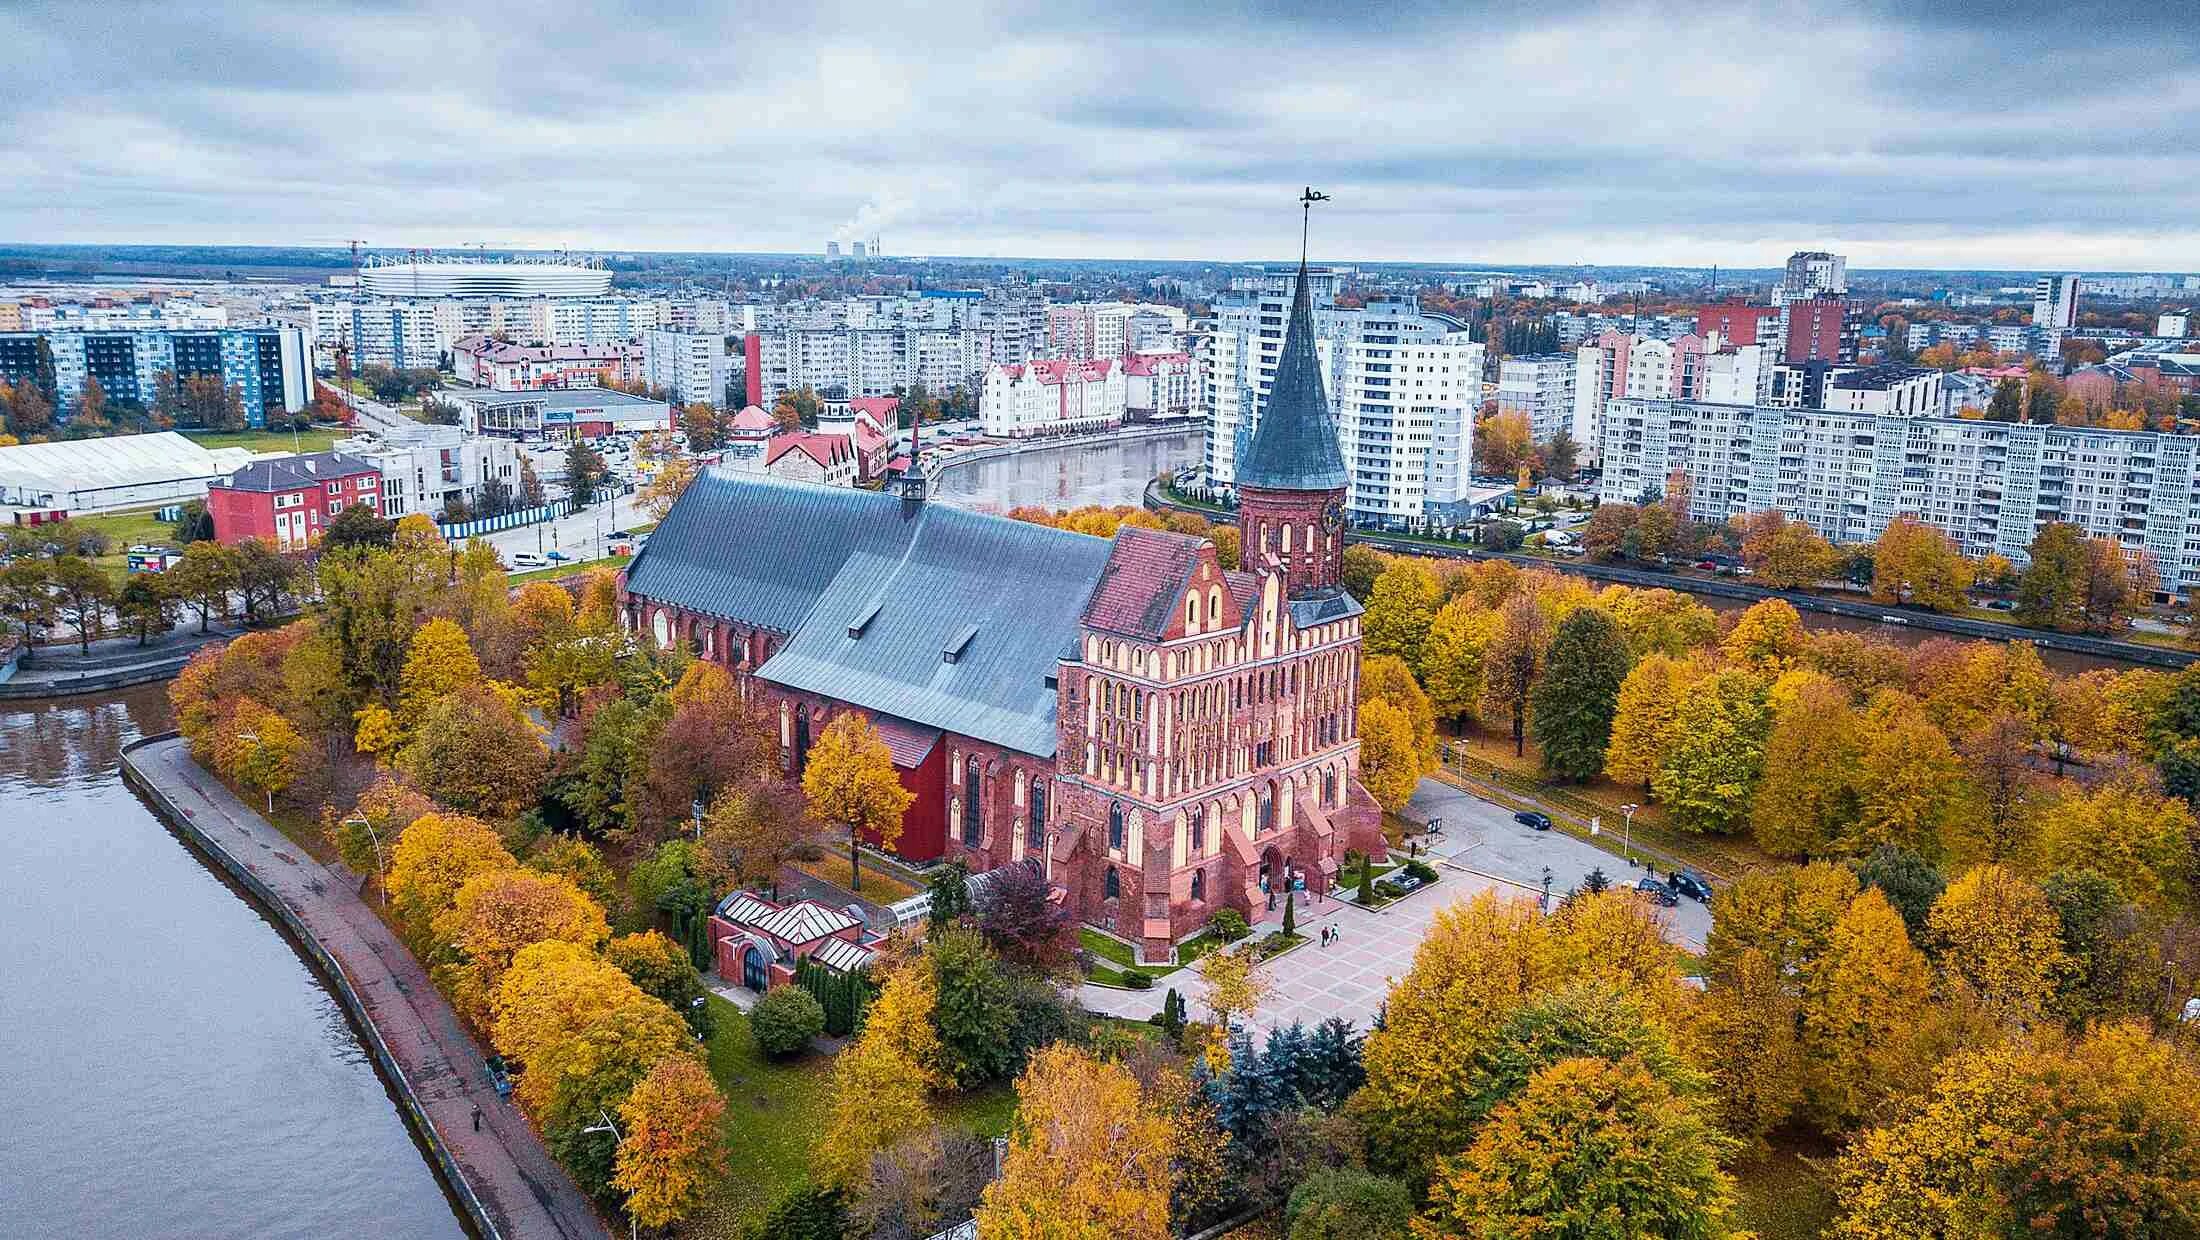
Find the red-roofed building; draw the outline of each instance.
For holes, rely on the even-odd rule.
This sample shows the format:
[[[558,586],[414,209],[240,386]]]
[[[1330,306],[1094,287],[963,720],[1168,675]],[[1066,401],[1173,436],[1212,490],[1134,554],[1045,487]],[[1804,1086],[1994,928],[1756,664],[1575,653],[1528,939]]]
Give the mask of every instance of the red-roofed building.
[[[854,486],[860,469],[851,436],[795,431],[779,434],[766,442],[762,471],[785,478],[834,486]]]
[[[855,398],[846,402],[845,412],[821,416],[817,424],[820,433],[848,435],[856,452],[858,481],[868,483],[884,476],[891,447],[888,429],[897,423],[899,400],[893,397]]]
[[[631,383],[642,375],[642,351],[639,346],[619,343],[546,346],[522,346],[479,335],[462,337],[452,345],[453,371],[460,382],[497,391],[509,391],[604,386],[609,382]]]
[[[1122,424],[1128,403],[1124,363],[1111,359],[1088,360],[1039,360],[1018,364],[994,365],[987,370],[981,392],[980,418],[986,435],[1002,438],[1021,438],[1109,429]]]
[[[1136,354],[1124,360],[1126,415],[1132,421],[1161,420],[1188,417],[1194,405],[1195,376],[1192,358],[1186,352]]]
[[[335,516],[349,506],[363,505],[379,514],[382,475],[376,465],[362,458],[336,451],[260,460],[208,485],[207,506],[218,542],[229,546],[249,538],[267,538],[282,552],[308,549]]]

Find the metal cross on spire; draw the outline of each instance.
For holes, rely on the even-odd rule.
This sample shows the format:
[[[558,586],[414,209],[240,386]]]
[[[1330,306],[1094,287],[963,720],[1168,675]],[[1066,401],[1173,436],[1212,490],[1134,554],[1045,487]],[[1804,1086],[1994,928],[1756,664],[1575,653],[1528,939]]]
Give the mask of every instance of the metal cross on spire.
[[[1307,262],[1307,246],[1311,207],[1314,203],[1329,201],[1331,196],[1314,190],[1310,186],[1305,188],[1300,200],[1302,204],[1302,239],[1301,270],[1305,269]]]

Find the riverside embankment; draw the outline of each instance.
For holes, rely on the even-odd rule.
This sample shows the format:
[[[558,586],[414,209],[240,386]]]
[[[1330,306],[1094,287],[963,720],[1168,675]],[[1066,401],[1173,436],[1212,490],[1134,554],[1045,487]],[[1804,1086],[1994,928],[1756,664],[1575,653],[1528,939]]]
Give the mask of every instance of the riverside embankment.
[[[495,1240],[607,1240],[608,1233],[589,1203],[542,1145],[517,1109],[496,1096],[482,1054],[411,952],[359,897],[350,876],[317,863],[194,762],[183,739],[168,732],[132,743],[121,753],[124,778],[144,793],[177,830],[187,836],[249,892],[304,949],[363,1036],[363,1041],[476,1231]]]

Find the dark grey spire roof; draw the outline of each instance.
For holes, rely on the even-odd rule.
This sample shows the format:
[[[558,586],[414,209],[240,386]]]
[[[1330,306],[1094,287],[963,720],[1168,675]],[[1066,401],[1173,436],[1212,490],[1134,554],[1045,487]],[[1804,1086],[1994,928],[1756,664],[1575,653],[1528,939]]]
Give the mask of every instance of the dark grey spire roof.
[[[1305,264],[1302,259],[1286,334],[1273,382],[1253,438],[1236,470],[1237,486],[1279,490],[1327,491],[1346,488],[1349,481],[1323,387],[1316,351]]]

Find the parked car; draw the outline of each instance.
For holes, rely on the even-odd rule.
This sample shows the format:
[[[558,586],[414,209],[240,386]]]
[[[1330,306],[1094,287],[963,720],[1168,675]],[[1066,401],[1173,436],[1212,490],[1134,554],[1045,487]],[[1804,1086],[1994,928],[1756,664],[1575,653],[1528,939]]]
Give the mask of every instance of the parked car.
[[[1995,599],[1987,602],[1986,607],[1992,610],[2003,612],[2014,612],[2016,603],[2007,599]]]
[[[510,559],[513,569],[539,569],[547,566],[548,562],[543,556],[535,552],[515,552]]]
[[[1650,878],[1638,879],[1634,888],[1660,906],[1669,907],[1678,906],[1678,897],[1669,887]]]
[[[552,550],[546,553],[547,560],[553,563],[560,563],[568,561],[573,558],[558,550]]]
[[[1719,566],[1715,561],[1708,559],[1698,560],[1693,566],[1697,569],[1705,571],[1715,571]]]
[[[1671,876],[1668,886],[1676,893],[1707,904],[1712,897],[1712,892],[1708,881],[1703,875],[1691,870],[1675,870]]]
[[[1551,819],[1541,812],[1524,810],[1515,812],[1513,817],[1516,822],[1538,831],[1550,831],[1553,827]]]

